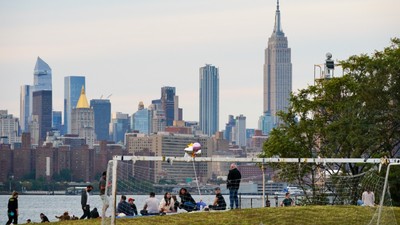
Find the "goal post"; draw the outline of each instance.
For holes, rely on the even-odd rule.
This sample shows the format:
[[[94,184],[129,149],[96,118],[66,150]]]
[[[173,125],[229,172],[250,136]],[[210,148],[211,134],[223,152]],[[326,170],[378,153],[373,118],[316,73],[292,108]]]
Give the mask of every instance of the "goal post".
[[[141,164],[138,162],[145,162],[144,167],[140,168],[143,170],[150,170],[149,165],[153,165],[151,162],[174,166],[174,165],[190,163],[194,167],[194,163],[248,163],[261,166],[262,174],[262,207],[265,207],[266,186],[265,175],[264,173],[265,165],[270,164],[279,163],[300,164],[298,165],[313,164],[323,166],[330,164],[342,164],[346,163],[379,165],[379,171],[382,165],[388,165],[385,181],[379,181],[382,185],[375,192],[379,193],[383,185],[382,195],[378,197],[379,201],[379,208],[376,212],[373,217],[377,222],[380,225],[381,213],[387,187],[389,169],[390,165],[400,164],[400,159],[374,158],[305,158],[245,158],[223,157],[180,157],[158,156],[138,156],[124,155],[122,156],[114,156],[113,159],[109,161],[107,171],[107,184],[111,184],[107,186],[106,193],[111,197],[110,212],[111,214],[109,218],[103,218],[102,225],[106,224],[105,219],[108,220],[107,224],[116,225],[116,218],[117,194],[124,193],[124,189],[121,185],[130,186],[135,185],[136,179],[132,180],[135,174],[133,165]],[[120,178],[118,167],[126,167],[125,163],[131,164],[131,168],[125,168],[128,172]],[[148,184],[142,183],[143,190],[149,187]],[[122,179],[126,179],[126,184],[122,184]],[[145,177],[149,177],[149,174],[141,174]],[[195,175],[197,173],[193,167],[194,173]]]

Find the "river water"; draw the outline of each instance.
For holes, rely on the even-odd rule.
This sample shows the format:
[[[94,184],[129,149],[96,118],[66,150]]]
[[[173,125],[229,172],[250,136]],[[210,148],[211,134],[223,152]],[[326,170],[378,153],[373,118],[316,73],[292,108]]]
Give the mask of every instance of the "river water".
[[[40,213],[44,213],[48,217],[50,221],[58,221],[55,216],[59,216],[66,211],[68,211],[70,215],[74,215],[79,217],[83,214],[80,203],[80,195],[19,195],[18,199],[19,207],[19,212],[18,223],[21,224],[25,223],[28,218],[32,220],[32,222],[40,222]],[[6,223],[8,219],[7,214],[7,206],[10,195],[0,195],[0,225],[2,225]],[[242,208],[261,207],[262,203],[259,196],[253,196],[254,198],[246,197],[242,197]],[[90,201],[91,209],[96,207],[101,215],[102,204],[99,195],[90,195]],[[131,197],[135,199],[135,203],[139,211],[143,208],[144,202],[148,197],[144,195],[127,195],[127,199]],[[207,204],[212,204],[212,203],[216,195],[193,195],[193,197],[197,202],[201,199]],[[229,195],[224,195],[227,204],[229,207]],[[155,197],[160,200],[164,196],[158,195]],[[275,204],[273,199],[271,199],[271,207]],[[108,209],[107,216],[110,214],[110,209]],[[116,198],[119,200],[120,196]],[[178,201],[180,200],[178,196]]]

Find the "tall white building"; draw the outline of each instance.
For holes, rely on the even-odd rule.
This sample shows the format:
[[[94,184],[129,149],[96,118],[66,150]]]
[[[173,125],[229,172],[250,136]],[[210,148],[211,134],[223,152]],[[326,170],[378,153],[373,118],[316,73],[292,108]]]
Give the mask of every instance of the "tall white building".
[[[5,140],[0,140],[0,144],[2,142],[8,144],[12,144],[16,142],[20,142],[20,138],[18,134],[18,130],[19,124],[18,118],[14,118],[12,114],[8,114],[8,110],[0,110],[0,138]]]
[[[22,87],[21,85],[20,96],[20,125],[22,132],[29,132],[29,119],[31,111],[31,101],[32,101],[31,97],[32,91],[31,93],[32,87],[33,86],[27,85],[23,85]]]
[[[288,108],[290,95],[292,88],[292,73],[291,50],[288,46],[288,41],[281,27],[281,20],[279,6],[279,0],[277,4],[274,29],[272,34],[268,41],[268,46],[265,50],[264,77],[263,85],[264,84],[263,92],[264,96],[263,107],[263,118],[260,119],[264,121],[259,123],[264,126],[260,128],[264,134],[268,134],[272,128],[277,126],[280,122],[276,114],[278,111],[284,111]],[[271,124],[265,124],[267,123],[273,123]]]
[[[246,117],[241,114],[241,115],[236,117],[235,131],[236,139],[236,144],[241,147],[245,147],[247,143],[246,134]]]

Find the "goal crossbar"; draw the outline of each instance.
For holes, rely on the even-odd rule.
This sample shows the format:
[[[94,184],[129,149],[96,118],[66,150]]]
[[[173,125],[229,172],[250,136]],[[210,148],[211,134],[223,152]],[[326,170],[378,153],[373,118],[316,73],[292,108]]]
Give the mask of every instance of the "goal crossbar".
[[[189,162],[193,161],[200,162],[229,162],[270,163],[311,163],[315,164],[334,163],[354,163],[377,164],[381,164],[400,163],[400,159],[376,158],[245,158],[223,157],[196,157],[192,158],[184,157],[153,156],[120,156],[114,156],[113,160],[130,161],[161,161],[173,163],[174,161],[181,162]]]

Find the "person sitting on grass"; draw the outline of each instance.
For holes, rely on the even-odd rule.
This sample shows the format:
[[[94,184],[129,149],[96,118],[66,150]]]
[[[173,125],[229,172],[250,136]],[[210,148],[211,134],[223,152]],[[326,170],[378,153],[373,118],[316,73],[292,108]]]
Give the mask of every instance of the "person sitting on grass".
[[[160,203],[158,199],[156,197],[155,199],[155,194],[154,192],[150,192],[150,196],[147,200],[146,198],[145,204],[143,208],[144,209],[140,211],[141,215],[145,216],[150,215],[158,215],[160,214],[159,207]]]
[[[177,212],[180,204],[178,200],[177,199],[176,195],[172,195],[171,197],[174,201],[174,207],[173,205],[174,211],[175,212]]]
[[[132,198],[129,198],[128,201],[129,205],[130,205],[132,210],[133,210],[134,215],[137,216],[138,215],[137,208],[134,202],[136,200]]]
[[[292,198],[290,198],[290,194],[288,191],[285,195],[285,199],[281,202],[280,206],[284,206],[285,207],[290,206],[294,206],[295,204]]]
[[[50,222],[47,216],[42,213],[40,213],[41,223]]]
[[[213,205],[208,205],[209,209],[218,210],[225,210],[226,208],[226,203],[224,198],[221,193],[221,191],[219,187],[216,187],[215,189],[215,193],[216,195],[214,200]]]
[[[126,216],[133,216],[134,214],[132,209],[128,202],[126,202],[126,196],[124,195],[122,195],[119,204],[118,202],[117,211],[119,216],[123,216],[123,213]]]
[[[161,200],[159,208],[161,213],[167,213],[176,212],[174,207],[175,203],[174,199],[171,197],[171,193],[170,192],[166,192],[163,199]]]
[[[179,192],[179,197],[181,198],[181,202],[179,206],[180,209],[183,209],[189,212],[198,210],[196,204],[195,200],[193,198],[187,190],[186,188],[181,188]]]

